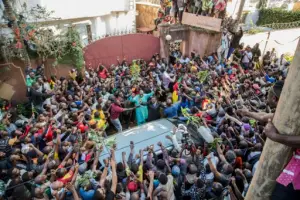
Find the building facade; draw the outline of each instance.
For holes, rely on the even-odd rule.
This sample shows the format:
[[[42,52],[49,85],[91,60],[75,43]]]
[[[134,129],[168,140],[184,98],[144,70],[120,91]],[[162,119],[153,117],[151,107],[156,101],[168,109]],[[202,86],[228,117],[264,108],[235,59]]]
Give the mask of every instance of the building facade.
[[[86,45],[91,42],[109,35],[117,35],[136,32],[135,14],[136,16],[135,7],[135,0],[65,0],[13,0],[15,9],[21,9],[22,4],[26,3],[28,9],[39,5],[46,8],[49,11],[55,11],[51,17],[58,18],[58,20],[54,20],[47,22],[47,25],[51,26],[55,29],[58,25],[59,29],[63,30],[71,25],[75,26],[79,31],[83,44]]]

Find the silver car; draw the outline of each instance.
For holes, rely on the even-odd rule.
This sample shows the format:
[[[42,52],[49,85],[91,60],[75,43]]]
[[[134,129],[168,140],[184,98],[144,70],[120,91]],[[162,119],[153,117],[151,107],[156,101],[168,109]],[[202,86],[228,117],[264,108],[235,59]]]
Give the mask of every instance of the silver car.
[[[129,156],[130,148],[130,141],[133,141],[135,146],[135,152],[138,153],[140,149],[143,149],[150,145],[154,145],[154,150],[157,155],[161,154],[161,151],[157,144],[158,142],[162,142],[163,146],[168,149],[172,149],[173,145],[171,141],[166,138],[167,135],[172,135],[173,127],[184,122],[174,119],[158,119],[160,120],[153,121],[133,128],[122,132],[117,134],[109,137],[116,137],[117,148],[115,152],[116,160],[118,162],[122,161],[122,152],[126,152]],[[192,126],[187,126],[189,132],[191,136],[192,141],[197,144],[203,143],[203,139]],[[104,159],[110,156],[110,151],[109,147],[105,146],[101,155],[99,159],[102,165],[103,159]],[[182,141],[182,135],[177,131],[176,136],[179,144],[181,145]],[[146,156],[147,152],[143,155]]]

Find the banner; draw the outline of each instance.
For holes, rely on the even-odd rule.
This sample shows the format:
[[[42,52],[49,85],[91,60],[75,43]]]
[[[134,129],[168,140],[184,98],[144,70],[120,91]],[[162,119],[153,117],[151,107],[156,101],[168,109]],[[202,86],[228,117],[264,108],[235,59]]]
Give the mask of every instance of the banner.
[[[219,32],[221,31],[221,27],[222,19],[215,18],[211,17],[203,16],[196,16],[196,14],[195,14],[184,12],[183,14],[182,23],[188,25],[203,28],[205,29],[214,31]]]

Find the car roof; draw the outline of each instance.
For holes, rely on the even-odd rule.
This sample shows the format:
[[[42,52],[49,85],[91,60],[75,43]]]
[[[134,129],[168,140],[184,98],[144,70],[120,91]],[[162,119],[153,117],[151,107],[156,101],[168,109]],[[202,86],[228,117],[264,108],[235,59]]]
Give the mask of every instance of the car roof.
[[[115,153],[116,161],[118,162],[122,161],[122,152],[126,152],[126,156],[129,156],[130,150],[130,141],[134,141],[134,146],[135,154],[139,153],[139,150],[148,147],[146,146],[154,145],[154,151],[159,153],[160,149],[157,145],[158,141],[163,143],[164,147],[169,148],[173,146],[172,142],[170,140],[166,139],[166,135],[171,135],[174,125],[170,120],[166,119],[160,119],[155,121],[144,124],[122,132],[109,137],[115,137],[117,146]],[[100,156],[99,160],[102,164],[102,160],[110,156],[110,152],[109,147],[106,146]],[[177,132],[176,136],[180,144],[181,138],[181,134]],[[148,154],[144,151],[144,155]],[[109,138],[105,139],[108,140]]]

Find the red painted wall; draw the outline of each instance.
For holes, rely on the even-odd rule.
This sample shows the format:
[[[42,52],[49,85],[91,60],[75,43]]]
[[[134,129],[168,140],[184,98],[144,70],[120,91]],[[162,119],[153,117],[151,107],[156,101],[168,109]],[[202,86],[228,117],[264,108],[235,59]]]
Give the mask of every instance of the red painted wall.
[[[160,43],[159,38],[155,37],[151,35],[141,34],[127,34],[129,35],[118,36],[114,36],[101,39],[88,45],[84,50],[84,55],[86,66],[90,66],[95,68],[101,63],[107,67],[113,64],[117,64],[117,57],[119,56],[121,60],[125,56],[130,63],[132,60],[141,58],[147,61],[150,60],[153,55],[160,52]]]

